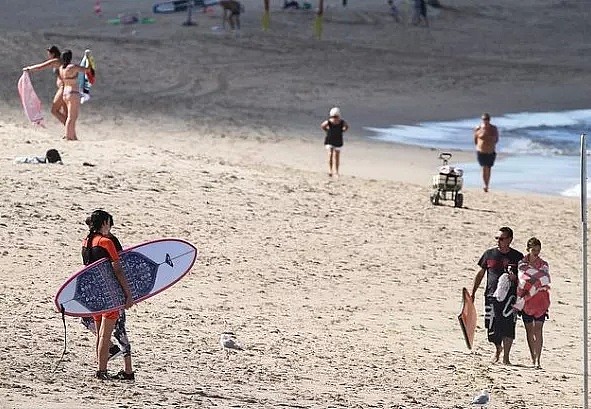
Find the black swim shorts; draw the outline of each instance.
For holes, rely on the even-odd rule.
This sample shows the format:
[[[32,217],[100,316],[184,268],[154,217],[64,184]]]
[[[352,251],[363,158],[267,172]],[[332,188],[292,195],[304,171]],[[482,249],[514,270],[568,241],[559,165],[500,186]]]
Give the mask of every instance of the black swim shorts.
[[[480,166],[485,167],[493,167],[496,158],[496,154],[495,152],[491,153],[485,153],[477,152],[477,159]]]
[[[531,315],[525,314],[527,313],[522,312],[522,319],[525,325],[526,324],[531,323],[535,321],[538,322],[543,322],[546,320],[547,316],[547,314],[544,314],[540,317],[535,317]]]
[[[486,297],[485,304],[485,326],[487,329],[488,341],[498,345],[502,343],[503,338],[509,338],[514,339],[515,337],[516,316],[512,307],[515,301],[515,295],[509,295],[506,300],[499,302],[493,297]]]

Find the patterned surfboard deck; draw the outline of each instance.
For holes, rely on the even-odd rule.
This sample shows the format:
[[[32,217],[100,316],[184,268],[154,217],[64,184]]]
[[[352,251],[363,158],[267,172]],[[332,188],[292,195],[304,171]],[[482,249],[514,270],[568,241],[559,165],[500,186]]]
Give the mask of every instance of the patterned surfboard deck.
[[[192,268],[197,256],[197,249],[191,244],[181,239],[162,239],[141,244],[127,249],[120,253],[121,263],[135,303],[151,297],[168,288],[178,281]],[[63,284],[56,295],[55,300],[56,310],[61,311],[63,305],[64,314],[74,316],[87,316],[121,309],[125,301],[123,292],[114,274],[110,260],[102,259],[84,268],[73,275]]]

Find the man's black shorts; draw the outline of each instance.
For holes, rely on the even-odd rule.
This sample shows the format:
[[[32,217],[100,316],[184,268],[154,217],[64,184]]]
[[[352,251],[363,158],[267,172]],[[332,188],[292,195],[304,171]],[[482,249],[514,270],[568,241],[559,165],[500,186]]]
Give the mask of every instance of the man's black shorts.
[[[515,330],[516,316],[512,309],[515,299],[515,295],[508,295],[505,301],[499,302],[493,297],[486,297],[485,302],[485,326],[487,329],[488,341],[497,345],[501,344],[503,338],[515,339]]]
[[[495,152],[491,153],[485,153],[477,152],[477,159],[480,166],[485,167],[493,167],[496,158],[496,154]]]

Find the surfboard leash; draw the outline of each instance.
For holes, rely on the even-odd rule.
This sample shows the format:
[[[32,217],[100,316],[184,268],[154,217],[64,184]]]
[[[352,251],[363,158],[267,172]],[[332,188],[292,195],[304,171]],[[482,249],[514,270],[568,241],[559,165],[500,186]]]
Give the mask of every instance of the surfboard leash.
[[[67,328],[65,318],[65,308],[62,303],[61,305],[60,303],[60,309],[64,330],[64,347],[61,356],[58,361],[53,370],[51,373],[54,374],[57,369],[62,362],[67,350]]]

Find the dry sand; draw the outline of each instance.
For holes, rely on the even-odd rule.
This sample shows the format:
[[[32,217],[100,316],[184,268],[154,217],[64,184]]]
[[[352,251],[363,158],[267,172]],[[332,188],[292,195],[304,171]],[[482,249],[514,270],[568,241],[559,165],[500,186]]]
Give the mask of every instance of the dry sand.
[[[91,0],[6,0],[0,18],[0,74],[0,175],[3,187],[0,202],[0,408],[186,408],[191,407],[314,408],[465,408],[478,390],[488,387],[493,398],[490,408],[574,408],[582,406],[582,315],[578,200],[465,189],[464,209],[430,205],[428,180],[438,164],[436,151],[367,141],[363,127],[437,119],[476,117],[482,112],[540,111],[589,107],[589,7],[586,3],[545,0],[471,2],[467,0],[441,0],[449,8],[432,17],[430,29],[392,22],[382,1],[350,1],[346,10],[329,0],[322,41],[312,34],[313,12],[280,10],[280,4],[272,4],[272,27],[267,33],[260,29],[261,3],[247,0],[240,38],[211,29],[221,23],[220,10],[196,16],[197,26],[182,28],[183,14],[157,16],[155,25],[109,26],[104,21],[127,11],[150,16],[152,0],[102,0],[103,17],[93,15]],[[67,319],[68,354],[54,373],[63,347],[63,327],[51,301],[59,285],[80,266],[80,242],[85,234],[84,217],[99,206],[115,215],[115,232],[126,245],[162,237],[181,237],[194,243],[201,252],[193,271],[173,288],[132,308],[127,315],[137,379],[134,384],[94,380],[93,339],[74,318]],[[519,322],[510,366],[489,363],[493,350],[480,321],[473,353],[466,350],[457,320],[462,286],[471,287],[477,260],[503,224],[515,228],[515,247],[522,251],[529,236],[539,236],[553,276],[552,306],[546,326],[542,370],[531,369],[523,325]],[[77,59],[85,48],[92,48],[100,68],[92,100],[82,108],[77,142],[61,141],[62,127],[47,113],[47,129],[34,128],[25,121],[15,89],[21,67],[41,60],[49,44],[73,49]],[[347,136],[340,180],[328,179],[319,125],[332,105],[339,105],[352,128]],[[53,146],[63,154],[64,166],[14,165],[15,156],[41,154]],[[220,332],[232,329],[247,349],[226,359],[217,343]],[[54,90],[50,72],[33,73],[35,87],[47,106]],[[455,158],[470,159],[473,153],[457,153]],[[121,361],[116,359],[109,368],[118,372]],[[482,287],[476,301],[482,313]]]

